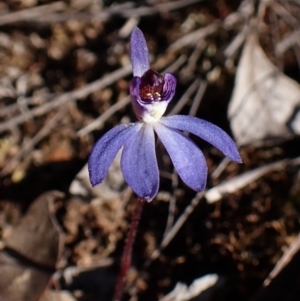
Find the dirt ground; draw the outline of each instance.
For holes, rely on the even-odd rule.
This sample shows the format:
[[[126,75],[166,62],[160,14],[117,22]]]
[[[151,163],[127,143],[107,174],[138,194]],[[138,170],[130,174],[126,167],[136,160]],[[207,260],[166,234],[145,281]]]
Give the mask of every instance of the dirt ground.
[[[215,123],[233,136],[227,114],[243,43],[237,45],[235,50],[228,56],[226,51],[246,25],[258,19],[255,25],[262,46],[269,59],[294,81],[299,82],[299,43],[294,45],[279,56],[275,52],[276,45],[285,35],[299,31],[300,4],[296,1],[278,0],[265,1],[187,0],[110,1],[74,0],[65,1],[29,0],[0,1],[0,301],[68,300],[87,301],[111,301],[127,232],[137,198],[123,181],[117,161],[110,171],[108,178],[99,189],[92,189],[84,173],[87,160],[95,141],[116,124],[135,120],[128,97],[131,72],[129,53],[129,40],[132,29],[136,24],[142,30],[147,41],[153,68],[162,72],[166,70],[173,72],[178,81],[176,94],[166,113],[191,114]],[[252,171],[280,161],[277,166],[227,193],[214,202],[209,202],[206,195],[196,194],[179,179],[162,145],[158,143],[157,153],[161,175],[160,189],[156,198],[144,207],[132,255],[132,267],[129,272],[124,300],[159,300],[264,301],[274,300],[299,301],[300,265],[299,249],[300,187],[299,169],[300,139],[296,134],[271,141],[240,146],[243,164],[230,162],[217,174],[224,157],[217,150],[199,139],[194,140],[203,150],[209,169],[207,190]],[[174,297],[163,299],[180,282],[189,285],[196,279],[209,274],[218,274],[218,282],[203,295],[186,298]],[[188,217],[176,233],[173,226],[183,214]],[[174,231],[174,236],[168,243],[164,240],[166,230]],[[275,274],[270,274],[279,261],[279,267]],[[275,7],[284,9],[282,16]],[[191,208],[191,213],[187,216],[186,208]]]

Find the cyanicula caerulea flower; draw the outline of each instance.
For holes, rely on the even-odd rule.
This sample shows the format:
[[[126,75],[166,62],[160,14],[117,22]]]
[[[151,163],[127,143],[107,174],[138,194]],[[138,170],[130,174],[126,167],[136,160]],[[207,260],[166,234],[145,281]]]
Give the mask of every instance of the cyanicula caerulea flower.
[[[90,179],[93,186],[102,182],[105,177],[112,162],[119,150],[124,146],[121,158],[121,170],[127,183],[139,197],[150,202],[158,192],[159,184],[159,171],[156,157],[155,144],[155,132],[165,147],[178,174],[185,184],[196,191],[201,191],[206,187],[207,167],[204,156],[200,150],[182,131],[187,131],[207,141],[217,148],[226,156],[236,162],[241,162],[241,158],[234,142],[223,130],[209,122],[190,116],[177,115],[168,117],[162,117],[169,103],[175,94],[176,80],[172,74],[166,72],[164,76],[151,69],[149,63],[148,50],[145,39],[139,28],[135,27],[131,36],[131,59],[134,77],[131,82],[130,91],[133,106],[138,122],[114,127],[98,140],[91,153],[88,164]]]

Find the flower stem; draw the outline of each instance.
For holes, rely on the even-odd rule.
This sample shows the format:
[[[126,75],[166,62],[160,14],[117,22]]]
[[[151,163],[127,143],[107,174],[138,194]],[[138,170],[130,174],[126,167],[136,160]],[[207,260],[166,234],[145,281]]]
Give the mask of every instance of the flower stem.
[[[138,198],[133,214],[131,224],[129,230],[127,234],[126,242],[122,256],[120,270],[115,290],[113,301],[121,301],[123,294],[126,276],[131,265],[131,261],[133,245],[134,243],[141,214],[144,202],[142,198]]]

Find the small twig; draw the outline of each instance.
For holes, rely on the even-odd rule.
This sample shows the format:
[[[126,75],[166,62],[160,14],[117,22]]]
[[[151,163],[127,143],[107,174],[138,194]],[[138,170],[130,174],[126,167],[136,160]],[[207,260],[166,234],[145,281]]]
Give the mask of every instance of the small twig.
[[[31,20],[36,17],[44,17],[44,16],[52,13],[53,12],[60,11],[66,8],[66,4],[62,1],[58,1],[53,3],[34,7],[32,8],[24,9],[20,11],[10,13],[3,15],[0,16],[0,26],[11,24],[17,22]]]
[[[124,39],[130,36],[131,33],[134,27],[138,25],[139,21],[139,18],[135,17],[132,17],[128,19],[119,31],[118,33],[119,37]]]
[[[174,171],[172,175],[172,187],[173,193],[169,201],[169,206],[167,222],[166,228],[163,237],[164,237],[168,234],[172,227],[174,223],[176,210],[176,196],[174,193],[178,186],[178,176],[175,170]]]
[[[194,77],[194,71],[197,66],[197,62],[200,56],[205,48],[207,44],[204,40],[199,40],[194,50],[189,58],[186,66],[185,66],[181,72],[181,77],[190,78]]]
[[[52,14],[46,15],[42,17],[38,16],[33,16],[36,18],[29,20],[33,22],[52,23],[63,22],[70,20],[79,20],[83,21],[98,20],[106,21],[112,17],[117,15],[124,18],[135,18],[152,15],[159,13],[166,12],[179,9],[195,3],[203,1],[204,0],[179,0],[177,1],[172,1],[165,3],[159,4],[152,6],[145,6],[133,8],[134,2],[126,2],[122,4],[116,5],[95,13],[87,12],[82,13],[64,14]],[[29,21],[28,18],[26,18],[26,21]]]
[[[107,75],[102,78],[91,83],[83,87],[73,91],[65,93],[44,104],[21,115],[14,117],[7,121],[0,124],[0,133],[18,125],[19,124],[29,119],[34,117],[43,115],[48,112],[70,101],[74,101],[76,99],[82,99],[86,97],[90,94],[105,87],[126,76],[131,73],[131,66],[129,65],[119,69]]]
[[[242,0],[237,10],[228,15],[224,21],[223,24],[224,29],[227,30],[234,29],[238,23],[243,23],[248,20],[249,20],[250,16],[251,18],[255,12],[255,1],[251,0]]]
[[[300,25],[297,19],[291,15],[292,14],[288,11],[281,5],[275,1],[274,0],[270,6],[271,10],[272,9],[282,18],[293,28],[298,31],[300,29]]]
[[[125,11],[122,15],[125,17],[133,17],[131,16],[139,17],[152,15],[157,13],[166,12],[179,9],[190,5],[195,3],[205,1],[203,0],[179,0],[175,1],[171,1],[164,3],[158,4],[152,7],[141,7],[133,9],[129,9]]]
[[[0,84],[0,96],[1,98],[6,97],[13,98],[17,97],[17,92],[14,86],[13,85],[12,80],[10,77],[6,76],[2,78],[1,77]],[[4,46],[1,44],[1,40],[0,38],[0,44],[2,48]],[[9,49],[12,47],[11,44]],[[1,112],[2,110],[4,108],[1,108]]]
[[[212,180],[213,179],[216,179],[220,177],[220,176],[227,166],[231,161],[229,158],[225,157],[226,158],[223,158],[221,162],[220,162],[218,166],[211,175]]]
[[[167,71],[171,73],[173,73],[177,71],[186,61],[187,60],[187,56],[185,55],[181,55],[178,59],[169,66],[166,70]]]
[[[83,136],[87,134],[96,129],[100,129],[103,124],[116,112],[122,108],[130,104],[130,96],[127,96],[120,101],[119,101],[113,105],[99,117],[95,120],[85,127],[78,131],[78,136]]]
[[[300,43],[300,31],[294,31],[294,32],[286,34],[284,38],[279,42],[277,44],[275,47],[275,54],[280,55],[281,55],[287,50],[291,47],[297,44],[299,45]]]
[[[110,19],[112,17],[118,15],[122,16],[124,12],[128,9],[130,9],[134,6],[134,2],[126,2],[124,3],[109,7],[97,12],[88,12],[90,11],[78,13],[50,14],[42,17],[38,17],[30,21],[33,22],[46,23],[50,24],[54,23],[65,22],[69,20],[88,21],[97,20],[106,21]]]
[[[207,81],[203,81],[205,80],[201,81],[200,85],[196,94],[194,98],[194,100],[189,112],[189,115],[195,116],[197,112],[203,97],[205,92],[207,88]]]
[[[185,92],[177,103],[169,113],[168,115],[172,115],[176,114],[182,110],[182,109],[190,99],[191,95],[195,92],[200,84],[201,80],[199,79],[195,79],[193,82]]]
[[[88,266],[69,266],[64,269],[56,271],[54,275],[52,277],[52,281],[55,282],[59,283],[61,280],[63,278],[67,285],[71,285],[73,281],[74,278],[78,277],[81,273],[85,273],[96,269],[103,268],[110,266],[113,264],[113,259],[108,257],[108,258],[101,259],[97,261],[93,262]]]
[[[14,112],[19,110],[19,105],[16,101],[16,103],[9,105],[8,105],[5,107],[1,108],[0,113],[0,117],[5,117],[10,114],[14,113]]]
[[[275,48],[278,43],[280,39],[279,31],[280,32],[279,26],[278,22],[279,23],[276,13],[273,11],[272,10],[269,14],[270,26],[271,37],[273,44],[273,48]],[[275,55],[276,65],[279,70],[283,73],[283,67],[284,69],[283,63],[284,65],[283,61],[282,54],[279,53],[275,51]]]
[[[205,193],[205,191],[201,191],[203,192],[198,193],[188,206],[186,208],[182,215],[179,217],[174,225],[163,239],[159,247],[160,248],[155,249],[148,260],[145,264],[145,266],[149,266],[149,264],[159,256],[162,250],[168,246],[171,241],[175,236],[186,221],[195,208],[199,203]]]
[[[250,28],[251,27],[247,24],[246,23],[243,27],[226,48],[224,51],[224,56],[228,59],[233,59],[233,57],[239,48],[241,47],[245,40],[249,32]]]
[[[298,165],[300,164],[300,157],[289,160],[287,159],[281,160],[255,169],[244,173],[222,183],[210,189],[205,193],[205,197],[208,203],[213,203],[220,200],[224,194],[233,193],[252,183],[266,174],[272,171],[281,170],[289,164]]]
[[[295,255],[300,249],[300,235],[299,233],[297,237],[295,240],[289,247],[285,252],[281,258],[277,263],[271,272],[266,279],[263,284],[265,287],[269,285],[272,281],[287,265]]]
[[[190,33],[185,35],[181,38],[180,38],[172,44],[169,46],[168,50],[170,50],[175,51],[180,49],[189,45],[195,45],[199,42],[198,41],[203,39],[209,35],[210,35],[216,32],[219,27],[219,22],[215,22],[217,23],[210,24],[206,26],[196,30]]]
[[[10,160],[0,172],[0,176],[4,176],[12,172],[16,167],[22,159],[24,157],[33,149],[35,145],[41,141],[44,137],[48,135],[51,130],[56,126],[58,122],[64,115],[67,110],[67,107],[65,106],[51,118],[47,124],[25,145],[17,154],[17,155]]]
[[[197,44],[194,50],[189,58],[188,63],[188,67],[186,68],[193,70],[197,66],[197,62],[200,56],[207,45],[206,40],[205,42],[202,38]]]

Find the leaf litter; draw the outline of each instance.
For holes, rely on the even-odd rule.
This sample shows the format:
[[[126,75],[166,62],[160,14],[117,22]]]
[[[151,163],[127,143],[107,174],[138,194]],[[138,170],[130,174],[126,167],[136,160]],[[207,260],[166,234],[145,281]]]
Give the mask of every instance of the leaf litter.
[[[299,170],[296,162],[299,155],[299,140],[296,129],[298,109],[297,97],[287,97],[298,93],[299,71],[299,44],[295,38],[299,27],[297,16],[300,8],[296,1],[261,1],[255,6],[253,1],[147,1],[139,7],[135,2],[89,1],[1,1],[0,32],[0,164],[1,168],[0,207],[0,243],[1,255],[6,249],[6,238],[18,232],[26,217],[38,221],[37,214],[30,209],[43,194],[54,189],[66,193],[66,197],[54,199],[55,219],[61,229],[65,241],[60,259],[47,275],[53,275],[52,282],[35,292],[41,300],[111,300],[129,220],[134,206],[135,198],[119,176],[117,161],[103,186],[97,192],[87,185],[83,169],[94,141],[116,124],[135,120],[126,100],[131,72],[128,53],[128,37],[135,24],[142,28],[151,49],[153,66],[160,70],[172,68],[178,80],[177,99],[168,113],[187,113],[191,110],[195,116],[212,121],[233,134],[240,144],[244,165],[226,164],[217,177],[210,177],[222,161],[220,154],[205,144],[198,143],[203,149],[209,165],[208,189],[204,195],[196,195],[177,179],[172,167],[162,148],[158,145],[159,161],[162,180],[160,191],[154,202],[145,209],[133,253],[133,266],[128,276],[126,300],[164,300],[180,282],[185,289],[198,279],[215,273],[222,281],[220,286],[212,286],[211,294],[199,296],[200,300],[270,300],[298,300],[297,271],[289,270],[288,284],[279,278],[288,269],[300,263],[296,251],[289,252],[289,247],[298,248],[296,244],[299,230]],[[259,103],[255,110],[239,117],[249,131],[245,136],[239,133],[243,129],[231,119],[232,101],[239,101],[245,92],[250,89],[248,100],[259,101],[260,90],[249,88],[253,80],[258,80],[258,86],[265,89],[264,83],[257,77],[260,71],[276,73],[272,83],[277,85],[271,92],[279,91],[280,100],[268,96],[268,106],[262,110]],[[16,271],[24,270],[24,262],[19,253],[30,247],[30,239],[23,242],[17,239],[15,249],[5,259]],[[248,180],[230,190],[219,190],[218,200],[211,205],[208,193],[246,176]],[[256,74],[252,79],[246,78],[246,84],[239,86],[241,71]],[[45,271],[28,260],[25,270],[36,269],[40,274]],[[36,258],[46,256],[38,245],[35,249]],[[282,122],[274,124],[274,105]],[[269,136],[279,137],[281,141],[264,141]],[[22,286],[18,285],[14,292],[22,294]],[[101,121],[88,128],[100,115]],[[189,300],[196,295],[186,296],[179,300]],[[259,30],[250,30],[254,21]],[[29,271],[21,280],[28,282]],[[278,265],[283,254],[285,265]],[[172,217],[165,233],[169,213]],[[229,104],[229,122],[225,115]],[[201,84],[207,85],[203,91],[198,89]],[[275,275],[268,276],[276,265]],[[253,48],[245,58],[247,47]],[[14,296],[5,297],[5,301],[13,300]],[[257,35],[254,43],[250,33]],[[256,71],[264,64],[269,67]],[[34,292],[26,285],[30,294]]]

